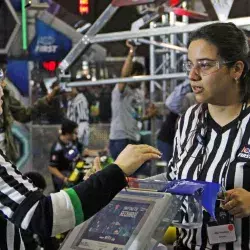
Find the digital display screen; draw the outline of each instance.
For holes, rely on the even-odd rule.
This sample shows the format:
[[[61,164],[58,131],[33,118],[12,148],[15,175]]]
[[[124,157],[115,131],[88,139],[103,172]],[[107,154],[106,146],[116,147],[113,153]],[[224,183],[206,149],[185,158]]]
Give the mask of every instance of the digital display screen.
[[[143,201],[134,201],[112,200],[108,205],[97,214],[94,217],[86,227],[81,232],[73,244],[74,249],[89,250],[95,249],[116,250],[122,250],[129,240],[131,236],[135,231],[139,231],[148,214],[151,210],[151,202]]]

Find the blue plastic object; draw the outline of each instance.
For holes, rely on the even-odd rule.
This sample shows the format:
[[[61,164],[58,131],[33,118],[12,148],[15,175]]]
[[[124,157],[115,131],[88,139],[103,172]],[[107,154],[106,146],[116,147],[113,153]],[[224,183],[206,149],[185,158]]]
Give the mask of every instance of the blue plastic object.
[[[215,219],[215,205],[218,193],[220,190],[220,184],[211,182],[199,181],[197,181],[184,179],[182,180],[178,180],[170,181],[161,192],[165,192],[177,195],[194,196],[196,200],[197,199],[201,199],[202,206],[204,207],[211,216],[211,217]]]
[[[73,161],[79,154],[79,152],[77,148],[76,147],[72,147],[74,148],[70,148],[67,152],[66,150],[65,156],[68,160]]]

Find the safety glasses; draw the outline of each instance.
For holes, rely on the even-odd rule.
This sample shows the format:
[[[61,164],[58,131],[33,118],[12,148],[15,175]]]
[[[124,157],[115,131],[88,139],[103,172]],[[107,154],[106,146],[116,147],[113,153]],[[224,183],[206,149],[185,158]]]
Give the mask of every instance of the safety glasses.
[[[185,72],[189,75],[192,70],[195,69],[202,75],[205,76],[214,73],[219,70],[222,66],[231,63],[233,63],[233,61],[225,61],[211,60],[205,59],[207,60],[198,60],[195,65],[190,61],[183,63],[183,68]]]

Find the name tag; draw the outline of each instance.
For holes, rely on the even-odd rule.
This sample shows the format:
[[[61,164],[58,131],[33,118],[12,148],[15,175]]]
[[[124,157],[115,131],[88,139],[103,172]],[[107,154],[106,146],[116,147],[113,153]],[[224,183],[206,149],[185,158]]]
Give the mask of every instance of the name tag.
[[[236,235],[235,228],[234,224],[224,224],[226,225],[211,226],[207,226],[207,233],[209,242],[211,245],[216,244],[224,243],[235,242],[236,240]]]

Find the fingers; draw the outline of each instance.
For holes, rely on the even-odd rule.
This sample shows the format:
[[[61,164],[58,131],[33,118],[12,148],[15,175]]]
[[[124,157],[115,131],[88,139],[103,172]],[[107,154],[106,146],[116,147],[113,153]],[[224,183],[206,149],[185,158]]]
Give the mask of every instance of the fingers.
[[[147,153],[143,155],[143,158],[144,162],[149,161],[147,160],[158,159],[162,157],[157,154],[151,153]]]
[[[131,41],[127,40],[126,42],[126,46],[131,49],[133,50],[137,49],[136,48],[135,44],[131,44]]]
[[[239,214],[243,212],[243,209],[239,206],[237,206],[232,209],[228,211],[231,215],[234,215]]]
[[[130,48],[134,48],[133,47],[128,39],[127,41],[126,39],[126,46]]]
[[[84,177],[83,179],[84,181],[88,180],[88,179],[91,175],[91,173],[87,173]]]
[[[130,144],[120,153],[114,163],[120,167],[125,174],[125,175],[129,176],[130,175],[138,169],[142,164],[148,160],[161,158],[162,155],[160,151],[157,149],[148,145],[141,144],[139,145],[132,145]]]
[[[162,156],[162,153],[157,149],[151,146],[145,144],[142,144],[138,145],[132,145],[136,147],[140,150],[141,153],[148,153],[157,154],[158,156]]]
[[[225,201],[222,202],[222,208],[223,208],[228,211],[231,215],[233,215],[237,218],[241,218],[248,217],[250,214],[250,194],[247,190],[240,188],[234,188],[236,189],[229,190],[224,194],[226,194]]]
[[[222,204],[222,208],[226,210],[232,215],[233,215],[237,218],[242,218],[247,216],[246,210],[244,208],[244,203],[241,198],[241,196],[240,194],[242,190],[236,188],[236,189],[229,190],[226,192],[226,196],[225,200]]]
[[[227,210],[228,211],[229,211],[237,206],[237,202],[236,204],[235,200],[230,200],[232,201],[229,201],[223,205],[222,204],[223,209]]]
[[[88,170],[83,179],[86,180],[93,174],[101,170],[101,166],[100,157],[95,157],[95,159],[94,159],[92,168]]]
[[[94,162],[94,167],[96,172],[101,170],[101,166],[100,157],[95,157]]]

